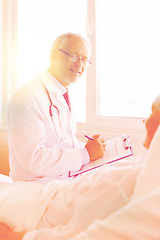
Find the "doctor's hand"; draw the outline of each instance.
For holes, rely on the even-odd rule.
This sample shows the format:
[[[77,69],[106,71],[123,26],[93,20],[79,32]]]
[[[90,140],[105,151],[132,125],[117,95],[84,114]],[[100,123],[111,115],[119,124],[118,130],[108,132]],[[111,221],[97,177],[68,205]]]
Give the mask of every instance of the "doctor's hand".
[[[102,138],[100,138],[100,134],[95,135],[93,136],[94,140],[88,140],[85,146],[85,147],[87,150],[90,157],[90,160],[93,161],[98,159],[102,157],[103,157],[106,145],[105,140]]]

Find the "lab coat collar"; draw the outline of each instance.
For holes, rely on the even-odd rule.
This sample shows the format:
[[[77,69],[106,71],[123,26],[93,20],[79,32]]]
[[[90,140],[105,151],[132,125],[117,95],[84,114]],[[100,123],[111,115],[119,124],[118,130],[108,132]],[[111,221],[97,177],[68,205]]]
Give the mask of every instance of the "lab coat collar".
[[[56,93],[60,92],[62,95],[66,92],[66,88],[54,78],[52,74],[51,74],[46,70],[45,72],[41,73],[39,73],[37,77],[41,80],[48,90],[49,92]]]
[[[58,101],[61,101],[68,109],[68,106],[63,96],[63,95],[66,91],[66,88],[53,77],[53,75],[52,75],[46,70],[47,71],[38,74],[37,77],[37,78],[41,80],[49,92],[54,95],[58,97],[56,98],[60,100]]]

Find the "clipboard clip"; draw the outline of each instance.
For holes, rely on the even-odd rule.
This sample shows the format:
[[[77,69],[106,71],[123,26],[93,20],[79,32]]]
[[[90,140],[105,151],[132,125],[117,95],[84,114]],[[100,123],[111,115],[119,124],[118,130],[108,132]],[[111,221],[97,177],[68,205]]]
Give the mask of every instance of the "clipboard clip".
[[[124,142],[124,146],[126,150],[129,148],[131,148],[131,143],[129,138],[128,137],[124,137],[123,142]]]

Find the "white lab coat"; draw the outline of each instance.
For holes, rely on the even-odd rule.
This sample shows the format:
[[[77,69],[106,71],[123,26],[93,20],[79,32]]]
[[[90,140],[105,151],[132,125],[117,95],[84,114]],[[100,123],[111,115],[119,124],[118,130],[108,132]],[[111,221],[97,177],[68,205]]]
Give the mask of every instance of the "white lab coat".
[[[39,74],[37,78],[31,81],[19,89],[10,101],[8,109],[8,135],[9,145],[10,175],[14,180],[36,180],[44,182],[54,179],[67,178],[69,171],[74,171],[80,169],[82,165],[89,162],[89,155],[83,144],[78,141],[75,136],[76,127],[73,112],[70,112],[67,104],[63,96],[64,87],[60,83],[56,81],[50,73],[46,71],[46,72]],[[58,108],[52,107],[53,122],[49,114],[49,110],[50,102],[44,87],[41,82],[48,88],[53,104]]]

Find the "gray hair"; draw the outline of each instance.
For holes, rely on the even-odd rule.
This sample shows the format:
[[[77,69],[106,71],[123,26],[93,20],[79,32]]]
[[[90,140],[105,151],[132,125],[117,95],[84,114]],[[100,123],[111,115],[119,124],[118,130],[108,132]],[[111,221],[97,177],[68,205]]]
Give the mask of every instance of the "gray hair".
[[[65,33],[57,37],[54,41],[52,45],[50,55],[50,59],[52,58],[54,50],[56,50],[63,47],[64,42],[68,39],[76,38],[77,39],[81,39],[87,43],[89,51],[91,52],[91,48],[89,40],[86,38],[85,38],[79,34],[68,32],[69,33]]]
[[[53,43],[52,48],[53,49],[57,49],[61,47],[65,41],[67,39],[76,38],[81,39],[87,42],[88,43],[88,47],[90,47],[90,45],[88,39],[85,38],[79,34],[68,32],[69,33],[65,33],[57,37]]]

